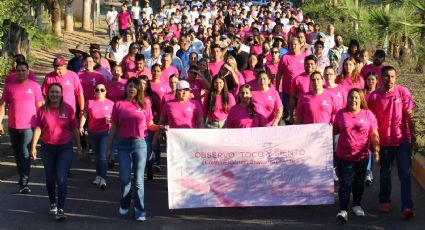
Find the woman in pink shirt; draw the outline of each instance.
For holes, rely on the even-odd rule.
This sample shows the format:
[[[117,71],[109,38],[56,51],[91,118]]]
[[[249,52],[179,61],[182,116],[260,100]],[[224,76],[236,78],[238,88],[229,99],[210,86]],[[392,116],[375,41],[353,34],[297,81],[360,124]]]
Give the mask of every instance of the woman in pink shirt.
[[[125,87],[127,80],[122,78],[123,74],[122,71],[122,67],[118,65],[115,65],[112,69],[112,74],[113,76],[111,80],[106,83],[106,88],[107,92],[106,97],[110,100],[114,102],[121,100],[124,98],[125,91]]]
[[[252,100],[252,90],[250,84],[245,84],[240,87],[240,89],[238,97],[237,104],[230,109],[226,122],[226,128],[244,128],[263,127],[266,125],[267,121],[264,115],[261,107],[255,106]]]
[[[127,76],[128,72],[132,72],[136,70],[137,69],[137,65],[135,57],[136,55],[139,51],[139,45],[135,42],[134,42],[130,44],[129,48],[128,53],[122,60],[120,64],[122,67],[124,77],[125,76]]]
[[[257,75],[258,91],[253,91],[252,96],[253,103],[257,106],[262,108],[264,112],[267,122],[266,126],[278,126],[282,116],[283,112],[283,106],[279,94],[275,89],[270,87],[270,76],[264,71],[262,71]]]
[[[82,154],[82,148],[80,142],[80,136],[75,113],[72,107],[63,101],[63,89],[60,83],[53,83],[48,86],[45,104],[37,112],[37,124],[34,132],[34,136],[32,142],[32,158],[37,159],[37,153],[36,146],[40,136],[42,140],[41,145],[42,160],[44,165],[46,180],[46,186],[50,202],[50,206],[49,213],[56,216],[57,221],[65,219],[64,208],[67,190],[67,177],[73,158],[73,145],[72,140],[73,136],[77,145],[77,152],[80,157]]]
[[[148,134],[148,129],[153,131],[160,130],[164,130],[164,126],[158,126],[154,124],[151,109],[146,103],[144,96],[141,80],[137,78],[132,78],[127,81],[126,88],[125,99],[115,103],[112,113],[112,126],[108,140],[107,150],[106,151],[109,157],[113,138],[117,135],[119,139],[119,160],[120,164],[119,173],[121,184],[121,191],[122,191],[120,203],[119,214],[124,215],[128,213],[132,198],[134,203],[134,216],[137,221],[146,221],[146,213],[144,203],[144,173],[146,164],[147,150],[146,138]],[[134,170],[135,181],[135,190],[133,198],[132,187],[132,182],[131,175]]]
[[[161,65],[159,64],[154,64],[151,68],[152,79],[150,82],[151,87],[152,91],[156,93],[160,98],[162,101],[162,99],[166,93],[170,92],[170,89],[168,85],[168,82],[163,82],[161,79],[162,70],[161,69]]]
[[[210,82],[206,79],[204,75],[200,72],[197,66],[190,66],[188,70],[188,75],[187,82],[190,84],[191,92],[193,96],[192,100],[197,100],[201,105],[207,91],[210,90],[211,86]]]
[[[351,57],[348,58],[343,61],[343,69],[340,75],[337,77],[336,82],[337,83],[343,86],[348,91],[352,88],[357,88],[364,89],[365,83],[358,70],[356,67],[356,62],[355,58]]]
[[[345,109],[339,110],[333,123],[334,133],[340,133],[337,148],[337,169],[339,177],[339,193],[340,210],[337,215],[337,219],[344,222],[348,222],[348,208],[351,192],[353,196],[352,210],[356,216],[364,216],[365,214],[361,206],[361,201],[364,189],[364,183],[367,166],[369,161],[368,157],[371,151],[370,147],[372,147],[373,154],[375,161],[379,161],[379,138],[377,121],[374,115],[368,108],[362,90],[357,88],[352,88],[348,95],[348,103]]]
[[[238,96],[239,87],[245,83],[243,75],[239,72],[236,59],[233,56],[229,55],[226,59],[226,60],[225,64],[221,67],[219,74],[223,76],[226,76],[226,81],[228,89],[228,91],[232,93],[234,97]]]
[[[96,84],[94,92],[95,96],[95,100],[89,100],[86,107],[83,115],[80,120],[79,124],[80,130],[80,135],[82,136],[84,132],[84,126],[87,119],[88,119],[88,138],[94,151],[96,155],[96,176],[93,182],[97,186],[102,189],[106,189],[106,183],[107,169],[108,165],[106,157],[106,148],[108,137],[109,131],[111,127],[111,118],[114,102],[106,98],[106,89],[105,84],[101,83]]]
[[[95,63],[92,58],[93,57],[89,56],[84,58],[84,65],[85,69],[83,72],[79,72],[78,74],[81,84],[83,91],[85,102],[89,100],[93,100],[95,97],[94,92],[95,86],[99,83],[105,84],[107,82],[106,81],[103,75],[98,72],[94,70]]]
[[[256,72],[259,67],[262,66],[258,61],[257,55],[251,53],[248,58],[248,69],[244,70],[241,72],[244,78],[245,85],[246,84],[250,84],[254,91],[257,87],[256,76]]]
[[[223,128],[227,118],[230,108],[235,105],[235,100],[232,94],[228,92],[226,80],[224,76],[219,76],[214,78],[212,82],[213,86],[211,90],[208,94],[206,99],[204,102],[204,112],[206,115],[206,128]]]
[[[164,105],[168,102],[175,100],[176,96],[176,87],[179,80],[178,76],[173,74],[173,75],[170,76],[169,81],[169,86],[171,90],[171,91],[165,94],[161,100],[160,107],[161,108],[160,111],[162,111]]]
[[[325,90],[323,87],[323,78],[320,72],[316,71],[310,75],[310,80],[312,91],[305,94],[299,99],[297,106],[295,124],[303,124],[322,123],[326,123],[331,124],[335,115],[337,111],[337,106],[333,95]]]
[[[377,74],[373,72],[370,72],[366,74],[366,82],[364,91],[365,97],[366,102],[367,102],[371,94],[376,90],[378,82],[378,76]],[[369,163],[368,163],[365,181],[365,183],[368,187],[369,186],[372,184],[373,178],[373,170],[372,172],[373,166],[372,157],[373,156],[369,155]]]

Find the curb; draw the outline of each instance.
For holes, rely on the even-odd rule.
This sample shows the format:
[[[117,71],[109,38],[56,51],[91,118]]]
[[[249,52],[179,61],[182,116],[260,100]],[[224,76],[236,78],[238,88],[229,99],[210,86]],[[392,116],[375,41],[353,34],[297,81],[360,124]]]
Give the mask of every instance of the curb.
[[[414,176],[423,189],[425,189],[425,157],[419,154],[415,154],[412,161],[412,171]]]

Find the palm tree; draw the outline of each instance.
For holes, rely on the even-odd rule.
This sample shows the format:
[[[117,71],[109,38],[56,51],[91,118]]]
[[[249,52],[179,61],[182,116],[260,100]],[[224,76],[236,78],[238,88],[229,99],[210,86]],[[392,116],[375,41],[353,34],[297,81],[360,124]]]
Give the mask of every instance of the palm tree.
[[[425,2],[422,0],[406,0],[409,4],[413,5],[420,14],[421,16],[421,24],[425,25]],[[421,29],[421,39],[425,39],[425,29],[423,26]]]

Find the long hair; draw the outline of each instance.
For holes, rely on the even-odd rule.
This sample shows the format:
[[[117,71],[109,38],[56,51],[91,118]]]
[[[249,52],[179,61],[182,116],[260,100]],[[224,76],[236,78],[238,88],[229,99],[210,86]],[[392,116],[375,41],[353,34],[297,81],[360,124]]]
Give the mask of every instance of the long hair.
[[[128,89],[127,88],[130,82],[131,83],[135,84],[137,91],[137,93],[135,99],[139,105],[142,109],[145,109],[144,92],[142,86],[141,80],[137,78],[129,78],[127,82],[125,88]],[[126,89],[124,96],[124,99],[126,99],[128,95],[127,96],[127,91]]]
[[[349,91],[348,95],[348,99],[352,93],[357,92],[360,96],[360,108],[363,109],[368,109],[367,103],[365,99],[365,96],[363,90],[362,90],[358,88],[353,88]],[[347,102],[346,108],[349,108],[349,104]]]
[[[367,79],[371,76],[374,77],[377,82],[376,83],[377,85],[378,81],[378,77],[377,73],[373,72],[370,72],[366,74],[365,81],[366,81],[365,84],[365,89],[366,91],[370,91],[371,90],[368,85],[367,83]],[[375,87],[376,89],[376,84]]]
[[[257,113],[255,109],[255,107],[251,96],[247,109],[249,113],[251,118],[253,118],[256,113]],[[245,84],[240,87],[239,92],[243,91],[241,90],[245,88],[248,89],[252,94],[252,90],[251,85],[247,84]],[[240,96],[238,94],[237,103],[238,104],[242,103],[241,102]]]
[[[58,86],[60,88],[61,92],[61,98],[59,104],[59,111],[62,112],[63,112],[63,88],[61,84],[59,83],[53,83],[48,87],[47,96],[46,94],[45,104],[43,106],[46,112],[49,112],[50,107],[52,102],[51,102],[49,97],[50,95],[50,88],[52,88],[54,86]]]
[[[218,80],[222,80],[223,82],[223,88],[221,91],[220,95],[222,99],[222,107],[224,112],[228,112],[230,108],[229,107],[229,97],[227,85],[225,77],[217,75],[213,80],[212,83],[213,86],[208,94],[207,103],[207,111],[212,113],[215,111],[216,107],[216,97],[218,93],[217,89],[214,87],[214,83]]]
[[[354,63],[355,67],[357,63],[354,57],[347,57],[343,62],[343,66],[342,71],[340,77],[341,75],[341,82],[345,80],[348,76],[351,76],[353,83],[357,83],[360,82],[360,76],[361,78],[359,71],[357,67],[350,73],[347,72],[344,67],[346,63],[346,62],[350,61]]]

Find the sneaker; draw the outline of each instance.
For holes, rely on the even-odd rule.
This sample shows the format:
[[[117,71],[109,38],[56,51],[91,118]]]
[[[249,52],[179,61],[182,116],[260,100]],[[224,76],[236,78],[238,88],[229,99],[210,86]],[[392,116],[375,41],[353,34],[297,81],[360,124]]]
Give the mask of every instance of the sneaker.
[[[411,218],[415,217],[415,213],[412,209],[408,208],[405,208],[401,213],[401,218],[407,220],[411,219]]]
[[[26,185],[24,186],[22,186],[19,191],[19,193],[23,194],[27,194],[31,192],[30,188]]]
[[[95,185],[99,185],[101,180],[101,177],[100,176],[96,176],[93,182],[91,182]]]
[[[337,173],[336,172],[336,168],[334,168],[333,171],[334,182],[338,182],[339,179]]]
[[[55,220],[61,221],[66,219],[66,215],[65,217],[64,210],[62,209],[58,209],[55,217],[57,219]]]
[[[106,180],[100,177],[99,188],[102,189],[106,189],[107,186],[106,181]]]
[[[373,176],[372,171],[368,170],[366,174],[365,180],[365,184],[368,186],[369,186],[371,185],[373,180]]]
[[[54,204],[51,204],[49,210],[49,214],[54,215],[56,215],[58,210],[57,208],[57,204],[56,203],[52,203]]]
[[[121,207],[120,206],[119,211],[120,215],[126,215],[128,213],[129,209],[124,209]]]
[[[389,213],[391,208],[391,207],[390,203],[380,203],[378,208],[379,212],[384,213]]]
[[[354,206],[352,209],[352,210],[356,216],[365,216],[365,213],[361,206]]]
[[[347,222],[348,220],[348,213],[346,211],[342,210],[337,214],[337,219],[342,222]]]
[[[139,217],[134,220],[139,221],[143,222],[146,221],[146,217]]]

